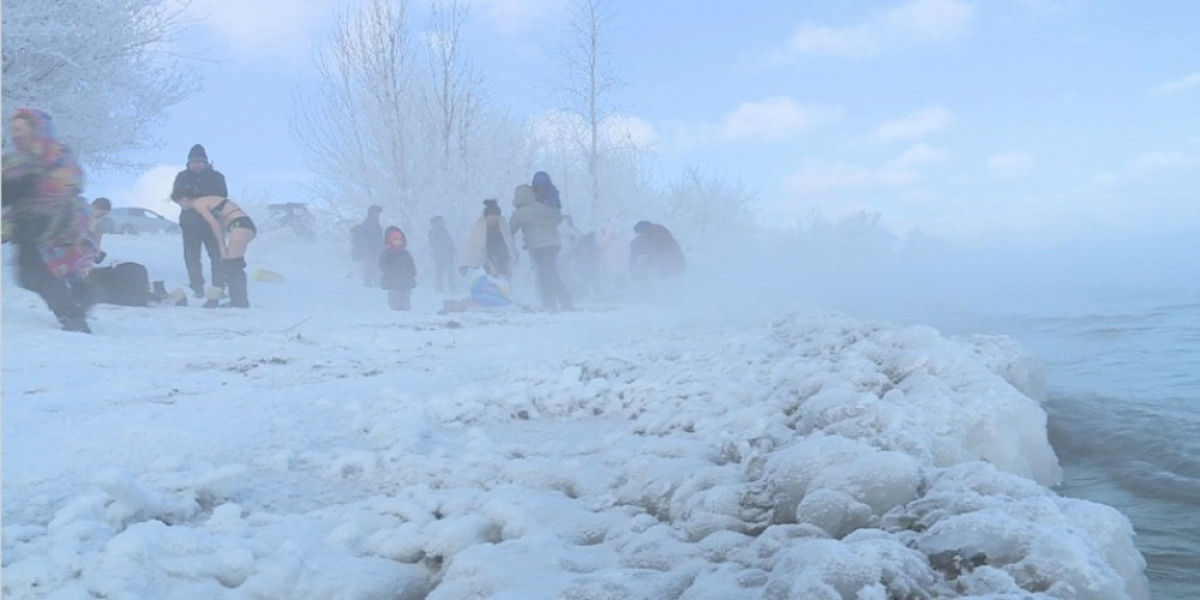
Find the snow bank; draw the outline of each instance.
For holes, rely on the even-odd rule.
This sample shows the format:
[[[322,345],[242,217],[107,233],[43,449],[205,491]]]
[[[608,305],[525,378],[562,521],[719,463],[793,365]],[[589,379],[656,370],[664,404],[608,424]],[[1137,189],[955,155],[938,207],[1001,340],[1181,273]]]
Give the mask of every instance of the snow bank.
[[[334,300],[344,313],[292,330],[314,307],[233,315],[115,308],[102,313],[79,363],[85,390],[57,384],[54,360],[79,340],[36,327],[36,303],[5,288],[3,589],[5,597],[38,598],[680,598],[689,600],[931,597],[1148,598],[1146,581],[1128,520],[1111,508],[1054,494],[1060,470],[1048,441],[1036,364],[1004,338],[947,339],[928,327],[897,328],[834,314],[789,314],[756,324],[638,309],[559,315],[397,315],[366,310],[380,300]],[[170,334],[116,326],[155,318]],[[264,289],[258,297],[267,305],[305,302]],[[116,364],[99,357],[134,354],[140,358]],[[188,343],[186,361],[171,344]]]

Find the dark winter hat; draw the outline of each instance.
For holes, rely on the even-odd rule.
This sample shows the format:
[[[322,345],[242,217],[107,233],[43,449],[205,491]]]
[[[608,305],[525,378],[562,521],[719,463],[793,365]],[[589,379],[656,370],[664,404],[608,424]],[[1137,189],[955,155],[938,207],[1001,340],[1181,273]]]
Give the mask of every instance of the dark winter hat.
[[[195,144],[190,150],[188,154],[188,162],[201,161],[208,162],[208,158],[204,147],[200,144]]]
[[[501,210],[496,199],[487,199],[483,201],[485,207],[483,213],[484,216],[497,216],[501,215]]]
[[[383,210],[381,206],[377,205],[371,205],[368,210],[368,214],[371,215],[380,214]]]
[[[545,171],[539,171],[534,174],[531,185],[535,187],[548,187],[553,185],[550,176]]]
[[[647,232],[652,227],[652,223],[646,220],[642,220],[635,224],[634,231],[639,234]]]

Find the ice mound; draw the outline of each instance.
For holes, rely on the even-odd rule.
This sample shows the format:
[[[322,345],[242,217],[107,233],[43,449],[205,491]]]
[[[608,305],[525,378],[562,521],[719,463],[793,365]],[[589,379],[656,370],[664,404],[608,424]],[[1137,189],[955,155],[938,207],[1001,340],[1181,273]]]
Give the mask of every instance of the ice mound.
[[[281,374],[246,381],[222,423],[249,431],[227,465],[184,458],[151,446],[122,450],[158,459],[121,462],[80,482],[63,475],[57,496],[5,506],[3,584],[5,597],[517,599],[874,599],[947,597],[1145,599],[1148,590],[1129,522],[1112,508],[1057,496],[1051,489],[1061,474],[1047,437],[1038,365],[1005,338],[950,339],[927,327],[898,328],[833,314],[789,314],[753,327],[691,321],[684,327],[650,320],[612,336],[612,315],[572,315],[574,328],[592,326],[612,342],[588,349],[550,345],[518,360],[502,343],[492,342],[509,363],[484,380],[438,366],[456,359],[463,329],[519,334],[542,316],[458,322],[456,330],[417,325],[404,335],[415,351],[400,364],[430,366],[389,376],[398,358],[361,356],[353,368],[382,375],[346,378],[323,362],[344,341],[306,339],[284,360],[267,363]],[[192,418],[220,407],[214,394],[191,411],[163,404]],[[213,371],[199,371],[175,385],[208,385]],[[155,427],[171,424],[168,412],[152,412]]]

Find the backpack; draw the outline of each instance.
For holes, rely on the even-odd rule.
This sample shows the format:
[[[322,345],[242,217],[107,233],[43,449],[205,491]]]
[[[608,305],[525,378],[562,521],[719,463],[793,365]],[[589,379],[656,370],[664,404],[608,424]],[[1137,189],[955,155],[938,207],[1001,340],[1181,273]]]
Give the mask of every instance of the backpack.
[[[147,268],[138,263],[124,262],[114,266],[93,268],[86,281],[93,287],[92,293],[97,302],[126,306],[147,307],[150,299],[150,285]]]

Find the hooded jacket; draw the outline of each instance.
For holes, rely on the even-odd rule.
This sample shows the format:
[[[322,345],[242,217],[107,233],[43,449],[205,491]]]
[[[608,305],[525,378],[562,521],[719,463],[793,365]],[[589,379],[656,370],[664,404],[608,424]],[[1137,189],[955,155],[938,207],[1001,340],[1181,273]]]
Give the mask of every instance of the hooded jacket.
[[[72,151],[56,140],[52,119],[42,111],[30,108],[20,108],[15,111],[13,118],[20,118],[31,124],[35,138],[33,144],[16,146],[13,151],[3,156],[3,192],[4,220],[13,224],[15,240],[22,244],[28,244],[35,248],[51,273],[56,277],[70,281],[82,280],[92,268],[96,245],[90,231],[90,208],[82,196],[84,174]]]
[[[407,240],[403,233],[398,227],[390,226],[385,230],[383,237],[385,244],[379,256],[379,265],[382,272],[380,283],[381,288],[390,290],[399,289],[411,289],[416,287],[416,268],[411,254],[407,249]],[[394,234],[399,234],[391,245],[385,242]]]
[[[528,185],[518,185],[514,191],[514,211],[509,224],[514,235],[519,231],[523,234],[525,248],[529,250],[553,246],[562,246],[558,227],[562,219],[561,209],[539,202],[535,191]]]

